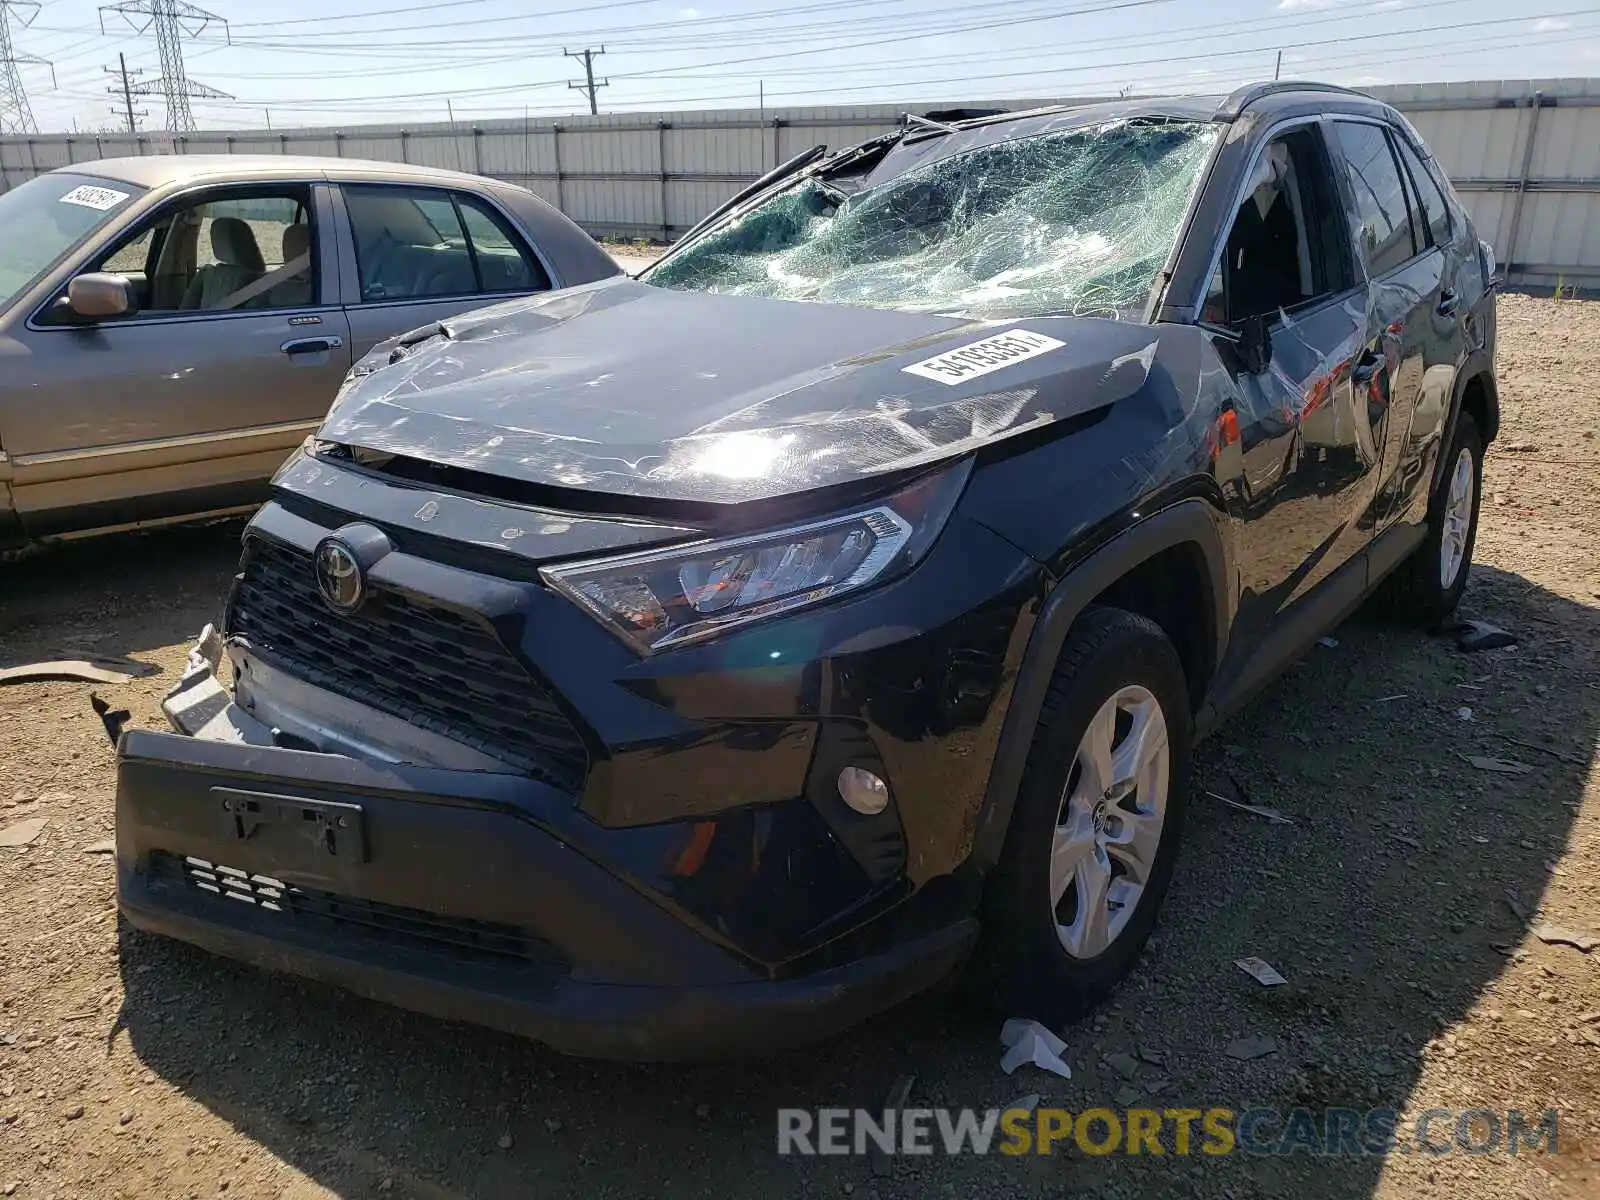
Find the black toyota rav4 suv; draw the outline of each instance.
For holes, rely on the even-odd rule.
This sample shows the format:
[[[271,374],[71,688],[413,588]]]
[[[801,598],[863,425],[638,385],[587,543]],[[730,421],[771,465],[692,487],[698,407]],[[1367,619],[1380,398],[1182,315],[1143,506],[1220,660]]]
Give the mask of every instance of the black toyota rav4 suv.
[[[177,731],[120,734],[117,844],[120,909],[134,926],[420,1010],[522,1032],[571,1053],[644,1058],[708,1056],[823,1035],[967,968],[1005,1011],[1059,1022],[1095,1003],[1129,970],[1155,921],[1182,835],[1192,746],[1382,583],[1402,612],[1434,621],[1455,606],[1470,569],[1484,444],[1497,434],[1492,257],[1412,126],[1390,106],[1337,88],[1289,83],[1248,87],[1225,99],[1148,100],[941,121],[919,118],[858,147],[802,154],[730,200],[648,271],[483,309],[383,345],[353,370],[321,431],[276,476],[274,499],[251,521],[221,634],[207,631],[165,707]]]

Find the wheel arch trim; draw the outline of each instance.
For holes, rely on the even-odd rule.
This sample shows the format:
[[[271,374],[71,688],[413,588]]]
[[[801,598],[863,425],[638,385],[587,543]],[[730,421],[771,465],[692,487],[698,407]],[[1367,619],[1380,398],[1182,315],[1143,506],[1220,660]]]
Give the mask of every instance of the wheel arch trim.
[[[1213,626],[1213,676],[1225,653],[1232,611],[1227,555],[1216,509],[1204,500],[1191,497],[1152,514],[1115,536],[1068,570],[1043,602],[1020,664],[973,838],[971,861],[986,872],[998,863],[1049,684],[1070,629],[1084,609],[1111,585],[1156,555],[1187,542],[1199,545],[1210,579],[1210,615]]]

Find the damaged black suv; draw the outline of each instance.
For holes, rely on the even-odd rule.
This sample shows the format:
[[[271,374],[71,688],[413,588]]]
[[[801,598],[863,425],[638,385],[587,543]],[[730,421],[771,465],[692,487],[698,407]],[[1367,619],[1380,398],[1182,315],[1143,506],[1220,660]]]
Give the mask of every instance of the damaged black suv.
[[[1132,965],[1156,918],[1182,834],[1192,746],[1382,583],[1405,613],[1436,620],[1461,596],[1472,554],[1483,446],[1497,434],[1492,256],[1413,128],[1391,107],[1337,88],[1288,83],[1248,87],[1222,101],[1159,99],[937,122],[923,118],[850,150],[801,154],[710,215],[651,270],[485,309],[386,344],[355,367],[321,431],[276,477],[274,498],[251,522],[221,635],[207,634],[166,706],[177,733],[129,729],[120,736],[117,843],[120,909],[135,926],[417,1009],[522,1032],[567,1052],[643,1058],[704,1056],[820,1036],[947,977],[965,962],[1007,1013],[1066,1020],[1099,1000]]]

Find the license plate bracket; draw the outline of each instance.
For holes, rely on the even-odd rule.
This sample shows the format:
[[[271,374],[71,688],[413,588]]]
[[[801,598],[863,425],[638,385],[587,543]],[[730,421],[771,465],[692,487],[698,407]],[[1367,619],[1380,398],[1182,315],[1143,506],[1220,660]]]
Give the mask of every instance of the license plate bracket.
[[[224,836],[271,845],[275,850],[304,853],[309,864],[331,858],[346,866],[367,861],[366,833],[362,806],[351,802],[321,800],[216,786],[210,792],[217,799]]]

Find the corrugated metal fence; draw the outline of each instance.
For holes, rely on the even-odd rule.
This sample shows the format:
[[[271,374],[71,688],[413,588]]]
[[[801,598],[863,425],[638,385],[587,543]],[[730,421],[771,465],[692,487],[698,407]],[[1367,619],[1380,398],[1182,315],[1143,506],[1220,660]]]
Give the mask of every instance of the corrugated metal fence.
[[[813,144],[848,145],[895,127],[906,106],[876,105],[758,110],[691,111],[427,125],[192,134],[185,137],[66,135],[0,139],[0,192],[46,170],[99,158],[158,153],[310,154],[398,161],[477,172],[529,186],[593,233],[671,240],[741,184]],[[1600,284],[1600,78],[1392,86],[1369,90],[1407,113],[1433,148],[1514,281],[1530,284]],[[1008,101],[978,103],[1013,109],[1058,101]],[[949,106],[922,103],[913,112]]]

